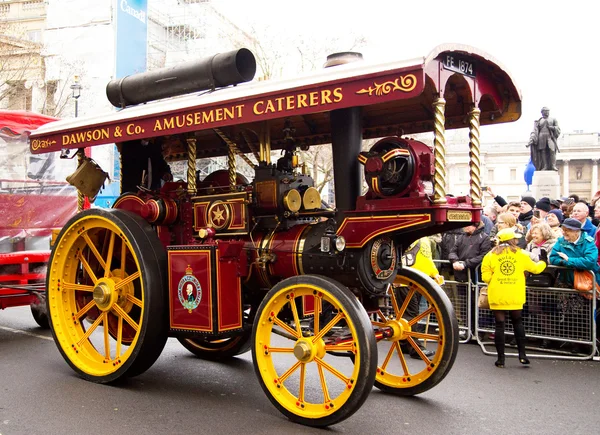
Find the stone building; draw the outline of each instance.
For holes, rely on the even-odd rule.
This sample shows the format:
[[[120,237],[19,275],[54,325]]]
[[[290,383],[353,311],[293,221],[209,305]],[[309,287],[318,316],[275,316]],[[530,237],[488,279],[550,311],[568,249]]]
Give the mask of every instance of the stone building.
[[[558,142],[560,151],[557,155],[557,166],[559,170],[561,197],[576,194],[582,199],[590,200],[599,189],[598,166],[600,159],[600,133],[584,133],[579,131],[571,133],[562,134]],[[508,200],[517,200],[528,191],[524,179],[524,172],[530,157],[529,149],[524,142],[488,143],[482,140],[481,151],[481,176],[483,185],[492,187],[494,192]],[[448,169],[447,192],[457,195],[465,195],[469,193],[468,138],[462,140],[456,140],[448,144],[447,161]]]

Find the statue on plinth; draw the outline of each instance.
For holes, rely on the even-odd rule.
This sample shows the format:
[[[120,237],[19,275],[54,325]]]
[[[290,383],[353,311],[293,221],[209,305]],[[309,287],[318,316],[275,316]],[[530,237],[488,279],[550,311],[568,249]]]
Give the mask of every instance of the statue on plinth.
[[[531,158],[536,170],[542,170],[557,171],[556,164],[556,154],[559,150],[557,140],[560,135],[560,128],[556,119],[549,116],[550,109],[544,106],[541,110],[542,117],[534,122],[534,128],[531,134],[527,147],[531,147]]]

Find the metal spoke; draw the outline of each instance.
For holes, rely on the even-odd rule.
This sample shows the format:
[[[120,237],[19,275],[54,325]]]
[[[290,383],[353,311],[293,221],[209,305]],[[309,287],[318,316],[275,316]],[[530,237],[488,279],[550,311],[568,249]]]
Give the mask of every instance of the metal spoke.
[[[436,341],[439,339],[439,335],[429,334],[419,332],[415,332],[411,331],[412,332],[406,332],[406,336],[409,336],[414,338],[418,338],[426,340]]]
[[[315,343],[322,338],[325,334],[331,330],[333,326],[339,322],[344,316],[342,312],[338,312],[338,314],[317,334],[313,337],[312,342]]]
[[[111,232],[108,249],[107,258],[105,264],[104,273],[104,277],[110,277],[111,275],[111,269],[110,271],[112,259],[114,247],[115,237],[115,233]]]
[[[343,344],[325,345],[325,350],[328,351],[348,351],[352,352],[356,349],[355,348],[354,344],[350,343],[351,344],[345,343]]]
[[[278,380],[282,385],[288,377],[303,364],[299,361],[297,361],[293,366],[281,376]]]
[[[62,282],[62,288],[63,290],[84,291],[89,292],[93,292],[94,288],[94,286],[79,284]]]
[[[95,245],[87,233],[86,231],[82,236],[86,242],[87,245],[90,250],[94,255],[101,266],[103,268],[105,268],[105,264],[104,260],[97,249]]]
[[[119,305],[115,304],[112,308],[116,313],[117,315],[122,317],[136,332],[139,330],[139,324],[134,321]]]
[[[415,290],[414,288],[409,289],[408,293],[403,302],[402,306],[398,309],[397,301],[396,298],[394,289],[392,286],[392,301],[396,314],[396,318],[398,319],[402,317],[406,310],[412,297],[414,296]]]
[[[118,317],[117,338],[115,357],[115,360],[119,358],[121,354],[122,339],[123,325],[123,319],[122,317]]]
[[[121,262],[120,269],[122,274],[121,278],[125,278],[125,266],[126,262],[127,246],[125,242],[122,238],[121,243]]]
[[[390,347],[385,359],[384,360],[381,366],[381,370],[385,370],[393,354],[396,349],[396,346],[397,342],[394,342]]]
[[[106,312],[102,314],[104,314],[103,327],[104,325],[104,336],[105,356],[106,360],[110,360],[110,352],[109,333],[108,316]]]
[[[314,361],[316,362],[320,369],[322,367],[326,369],[345,383],[348,384],[350,383],[350,378],[348,378],[341,373],[337,370],[328,364],[323,360],[317,357],[315,357]]]
[[[273,321],[274,323],[282,328],[296,339],[300,338],[301,336],[301,332],[300,334],[285,323],[276,317],[273,317]]]
[[[406,360],[403,354],[400,346],[398,342],[394,342],[394,346],[396,349],[400,359],[400,362],[402,366],[405,376],[410,376],[409,370],[407,365]]]
[[[91,308],[95,306],[95,301],[92,299],[82,308],[75,314],[75,319],[79,320],[79,319],[87,313]]]
[[[98,280],[95,274],[87,261],[80,252],[78,258],[86,272],[87,272],[89,276],[92,280],[94,284],[96,284]]]
[[[413,339],[414,338],[408,337],[408,341],[415,350],[422,360],[426,362],[428,364],[431,362],[427,356],[425,355],[421,349]]]
[[[131,302],[136,305],[140,307],[142,307],[142,300],[141,300],[130,294],[127,294],[126,299],[127,301]]]
[[[422,319],[435,311],[434,307],[430,307],[430,308],[421,313],[417,316],[412,319],[408,322],[411,326],[417,323]]]
[[[301,327],[298,313],[296,304],[295,303],[295,298],[293,297],[293,293],[290,293],[289,296],[290,299],[289,302],[293,316],[293,319],[295,324],[296,332],[298,337],[302,336]]]
[[[315,335],[319,333],[320,323],[320,314],[322,310],[322,297],[318,296],[319,295],[314,295],[314,319],[313,327],[314,333]]]
[[[88,329],[82,337],[77,343],[78,346],[81,346],[83,342],[87,340],[92,333],[100,324],[103,320],[106,313],[104,312],[98,317]]]
[[[300,403],[304,402],[305,388],[305,374],[306,364],[302,362],[300,369],[300,377],[299,390],[298,399]]]
[[[283,353],[293,353],[294,349],[293,348],[289,348],[271,347],[267,347],[266,350],[270,353],[276,353],[274,352]]]
[[[117,290],[128,284],[132,282],[136,279],[140,277],[140,272],[138,271],[131,275],[115,284],[114,290]]]
[[[327,385],[322,366],[318,364],[318,370],[324,399],[324,403],[329,403],[331,400],[329,394]]]

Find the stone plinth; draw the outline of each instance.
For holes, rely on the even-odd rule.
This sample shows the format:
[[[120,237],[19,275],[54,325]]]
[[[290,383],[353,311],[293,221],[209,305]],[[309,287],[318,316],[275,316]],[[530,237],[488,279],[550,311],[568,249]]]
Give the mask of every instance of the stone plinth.
[[[560,177],[557,171],[534,171],[531,189],[534,198],[538,200],[543,197],[547,197],[551,199],[555,199],[560,198]]]

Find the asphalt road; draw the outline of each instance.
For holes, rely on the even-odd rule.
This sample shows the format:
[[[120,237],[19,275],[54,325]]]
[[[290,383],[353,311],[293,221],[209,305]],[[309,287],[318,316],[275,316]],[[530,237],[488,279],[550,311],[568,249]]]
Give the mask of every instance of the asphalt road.
[[[145,373],[117,387],[91,383],[78,378],[59,353],[48,331],[39,329],[32,318],[28,306],[0,311],[0,435],[75,434],[292,434],[333,433],[356,434],[499,434],[589,434],[598,432],[600,393],[600,362],[584,361],[533,360],[529,368],[522,367],[515,359],[508,359],[506,369],[495,368],[493,357],[484,356],[477,345],[461,344],[454,368],[437,387],[417,397],[401,398],[388,395],[374,389],[362,408],[350,418],[326,430],[308,428],[291,423],[273,407],[258,384],[249,353],[226,364],[203,361],[194,357],[172,338],[157,363]]]

